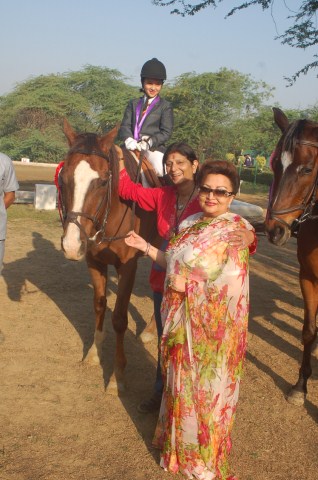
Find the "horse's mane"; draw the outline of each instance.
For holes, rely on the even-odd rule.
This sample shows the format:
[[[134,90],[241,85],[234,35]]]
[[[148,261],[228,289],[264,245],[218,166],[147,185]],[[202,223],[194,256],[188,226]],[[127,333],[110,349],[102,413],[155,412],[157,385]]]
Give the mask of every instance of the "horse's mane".
[[[98,149],[99,151],[99,147],[97,141],[97,134],[93,133],[81,133],[76,136],[76,139],[74,145],[70,148],[69,153],[75,153],[79,150],[81,149],[85,150],[89,154],[93,152],[91,151]]]
[[[296,121],[292,122],[285,135],[283,141],[283,150],[289,152],[293,154],[296,146],[296,143],[304,128],[304,124],[306,120],[301,119]]]
[[[110,150],[109,153],[109,160],[110,164],[109,166],[112,173],[112,191],[113,193],[118,191],[119,175],[119,162],[118,155],[116,150],[115,145],[112,145]]]
[[[130,151],[125,148],[122,147],[122,152],[123,154],[125,167],[130,178],[135,182],[137,177],[138,164],[133,156]]]
[[[138,165],[135,159],[132,155],[130,151],[123,147],[121,147],[125,167],[128,174],[132,181],[136,182],[137,175]],[[113,178],[113,183],[114,191],[117,191],[118,187],[119,177],[119,158],[118,153],[114,145],[112,145],[109,156],[110,158],[110,167],[112,172]]]
[[[302,119],[292,122],[284,136],[282,145],[282,149],[293,154],[297,142],[300,138],[306,125],[312,127],[317,127],[317,123],[310,120],[305,119]]]

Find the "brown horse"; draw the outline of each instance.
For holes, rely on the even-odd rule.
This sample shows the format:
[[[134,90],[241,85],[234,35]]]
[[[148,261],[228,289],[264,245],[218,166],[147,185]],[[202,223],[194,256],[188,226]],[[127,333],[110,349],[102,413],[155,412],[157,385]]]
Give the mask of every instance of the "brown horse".
[[[300,120],[290,123],[285,115],[280,109],[274,108],[274,119],[282,134],[272,158],[272,166],[274,174],[274,180],[271,188],[269,205],[266,223],[266,229],[269,240],[276,245],[283,245],[293,235],[297,236],[297,254],[300,267],[299,276],[301,289],[304,301],[304,322],[302,334],[302,339],[304,347],[302,361],[297,382],[287,397],[290,402],[299,405],[304,403],[307,391],[307,381],[312,372],[311,363],[311,354],[317,335],[316,319],[318,308],[318,124],[309,120]]]
[[[113,379],[109,383],[108,387],[116,387],[118,392],[124,390],[124,372],[126,361],[123,342],[128,323],[127,311],[137,267],[138,252],[125,244],[124,240],[129,230],[133,229],[148,240],[156,242],[157,235],[155,214],[146,212],[129,202],[125,202],[120,199],[117,191],[119,172],[118,159],[123,156],[123,150],[113,144],[117,132],[117,128],[102,136],[91,133],[77,134],[65,119],[64,124],[64,132],[68,140],[70,148],[67,154],[59,178],[61,196],[63,229],[62,246],[66,258],[77,261],[86,258],[94,289],[94,306],[96,319],[94,343],[86,358],[94,363],[100,362],[101,346],[104,339],[105,329],[103,329],[106,304],[107,265],[114,265],[118,275],[118,285],[116,302],[112,315],[112,322],[116,335],[116,349]]]

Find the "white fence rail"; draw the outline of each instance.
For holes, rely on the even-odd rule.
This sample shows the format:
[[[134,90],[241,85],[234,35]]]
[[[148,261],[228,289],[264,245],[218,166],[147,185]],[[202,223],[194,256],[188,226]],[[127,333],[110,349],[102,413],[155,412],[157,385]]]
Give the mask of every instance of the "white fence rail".
[[[35,188],[34,191],[23,191],[17,190],[15,198],[15,204],[34,204],[35,209],[46,210],[54,210],[57,205],[57,190],[55,185],[41,184],[35,184]]]

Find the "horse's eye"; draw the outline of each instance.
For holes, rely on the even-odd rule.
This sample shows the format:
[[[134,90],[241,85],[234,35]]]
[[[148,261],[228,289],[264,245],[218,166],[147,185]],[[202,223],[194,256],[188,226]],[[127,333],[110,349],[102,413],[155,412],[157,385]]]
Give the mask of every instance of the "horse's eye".
[[[301,175],[310,175],[312,173],[313,169],[309,167],[305,167],[301,168],[301,169],[299,173]]]

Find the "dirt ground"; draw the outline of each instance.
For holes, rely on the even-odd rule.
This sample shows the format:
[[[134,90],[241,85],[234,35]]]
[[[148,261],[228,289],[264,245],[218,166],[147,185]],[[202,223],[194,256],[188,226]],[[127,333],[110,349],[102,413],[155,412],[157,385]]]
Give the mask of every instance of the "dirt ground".
[[[110,311],[107,312],[107,338],[105,343],[103,365],[93,367],[82,361],[93,340],[94,321],[91,284],[85,263],[73,263],[65,260],[60,249],[61,229],[57,212],[47,213],[35,212],[32,206],[13,205],[9,220],[4,267],[0,281],[1,310],[0,315],[0,387],[0,480],[153,480],[178,478],[162,471],[158,465],[159,453],[150,446],[156,420],[156,415],[142,415],[137,412],[137,404],[151,393],[155,374],[156,341],[144,345],[138,338],[152,315],[152,301],[148,282],[149,260],[141,258],[129,311],[129,326],[125,341],[128,363],[126,371],[127,393],[119,398],[106,394],[104,387],[113,369],[114,336],[110,322]],[[295,239],[283,247],[272,247],[264,236],[260,236],[257,254],[251,260],[251,306],[248,354],[233,437],[233,451],[230,459],[232,468],[241,480],[313,480],[318,478],[317,448],[318,444],[318,357],[313,355],[313,375],[308,384],[308,394],[304,407],[291,406],[283,397],[296,380],[301,356],[302,301],[297,277],[298,266],[295,254]],[[110,269],[108,304],[112,310],[116,289],[114,271]],[[28,177],[27,182],[43,183],[52,172],[48,166],[46,172]],[[241,199],[266,206],[266,199],[242,194]],[[17,168],[22,190],[25,180]]]

